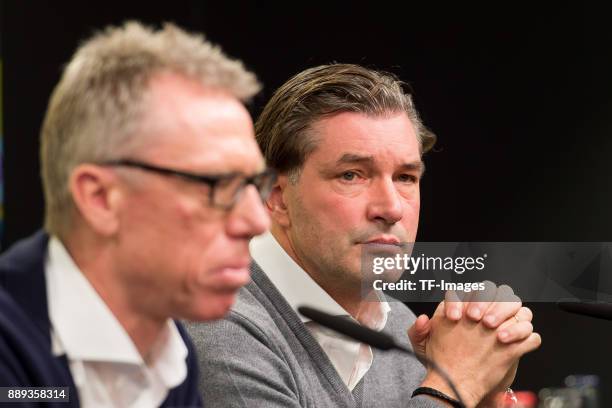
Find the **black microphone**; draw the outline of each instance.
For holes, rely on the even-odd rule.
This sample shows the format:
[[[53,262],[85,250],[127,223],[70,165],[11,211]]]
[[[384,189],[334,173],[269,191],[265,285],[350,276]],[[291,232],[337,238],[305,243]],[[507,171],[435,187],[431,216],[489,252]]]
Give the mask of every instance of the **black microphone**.
[[[382,350],[398,349],[412,355],[416,355],[412,350],[402,345],[396,343],[392,337],[384,333],[373,330],[356,323],[347,318],[340,316],[334,316],[313,308],[305,306],[302,306],[297,308],[301,314],[317,323],[361,342]]]
[[[305,306],[301,306],[297,308],[300,314],[323,326],[363,343],[382,350],[388,350],[395,349],[406,353],[412,356],[417,357],[413,350],[396,342],[394,338],[390,335],[367,328],[345,317],[332,315],[310,307]],[[464,403],[450,376],[433,361],[424,356],[419,356],[418,358],[428,364],[441,375],[448,384],[461,404],[465,407]]]
[[[567,312],[576,314],[589,316],[602,319],[612,320],[612,303],[600,302],[591,302],[569,301],[559,301],[557,304],[559,308]]]

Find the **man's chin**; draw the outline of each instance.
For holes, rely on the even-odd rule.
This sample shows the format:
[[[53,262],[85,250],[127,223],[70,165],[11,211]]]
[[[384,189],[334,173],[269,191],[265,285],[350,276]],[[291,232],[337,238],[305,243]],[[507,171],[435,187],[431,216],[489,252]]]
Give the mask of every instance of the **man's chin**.
[[[207,297],[190,315],[187,319],[191,321],[208,321],[222,319],[229,311],[235,302],[237,292],[219,294],[215,293]]]

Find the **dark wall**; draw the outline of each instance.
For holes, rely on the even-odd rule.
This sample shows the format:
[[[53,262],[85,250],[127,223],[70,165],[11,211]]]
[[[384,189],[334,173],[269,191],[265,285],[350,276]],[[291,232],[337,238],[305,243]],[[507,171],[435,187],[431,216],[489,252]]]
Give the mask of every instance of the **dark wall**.
[[[38,133],[50,91],[59,78],[61,65],[69,59],[77,43],[96,28],[134,18],[153,23],[169,20],[193,30],[201,31],[256,72],[266,87],[251,108],[255,116],[276,87],[293,74],[309,66],[333,61],[358,63],[394,72],[412,84],[423,119],[439,136],[438,148],[427,159],[427,173],[422,186],[422,215],[419,239],[425,241],[612,241],[612,139],[610,135],[612,115],[612,33],[603,10],[572,4],[558,4],[548,7],[514,3],[492,7],[405,4],[398,8],[394,2],[308,2],[308,6],[276,6],[242,2],[177,1],[163,4],[126,2],[41,4],[6,1],[2,29],[4,61],[6,216],[4,246],[40,227],[42,220],[42,198],[38,173]],[[535,326],[545,337],[541,350],[524,358],[516,388],[538,389],[548,385],[560,385],[564,375],[575,373],[601,374],[606,388],[612,388],[612,370],[603,354],[611,336],[612,323],[562,314],[553,305],[535,304]],[[612,391],[606,391],[607,405],[612,404]],[[414,305],[418,309],[428,309],[429,305]]]

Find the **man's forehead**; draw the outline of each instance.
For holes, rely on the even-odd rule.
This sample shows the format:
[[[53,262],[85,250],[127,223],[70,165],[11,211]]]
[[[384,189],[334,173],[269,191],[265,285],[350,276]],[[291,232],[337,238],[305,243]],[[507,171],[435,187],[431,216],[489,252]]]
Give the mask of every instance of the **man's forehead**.
[[[194,80],[175,74],[170,73],[166,74],[159,74],[153,77],[150,82],[147,110],[150,114],[149,120],[160,118],[167,120],[176,121],[180,123],[196,121],[204,121],[214,119],[235,118],[240,115],[242,119],[246,119],[250,122],[250,116],[242,103],[227,91],[221,89],[208,87]]]
[[[364,133],[352,134],[348,132],[343,135],[322,133],[316,150],[306,159],[318,167],[332,168],[355,165],[377,168],[389,167],[421,170],[424,166],[422,162],[419,146],[415,136],[410,134],[394,134],[384,138],[379,134],[372,134]]]
[[[251,117],[240,102],[226,92],[205,88],[196,82],[171,74],[156,77],[152,85],[152,99],[141,130],[143,137],[148,137],[150,142],[146,149],[146,157],[154,157],[159,161],[193,171],[212,172],[236,172],[252,173],[262,169],[263,159],[256,144]]]
[[[344,112],[318,121],[311,127],[311,136],[315,138],[320,149],[328,151],[339,157],[343,155],[357,152],[361,156],[369,154],[373,156],[395,152],[401,156],[411,156],[411,161],[420,156],[420,148],[414,127],[406,113],[398,113],[376,116],[353,112]]]

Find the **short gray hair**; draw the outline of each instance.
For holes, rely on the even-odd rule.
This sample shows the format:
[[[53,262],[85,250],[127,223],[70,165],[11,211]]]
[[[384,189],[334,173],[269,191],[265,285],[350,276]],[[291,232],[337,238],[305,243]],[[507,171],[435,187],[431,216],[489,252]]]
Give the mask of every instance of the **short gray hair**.
[[[69,225],[74,205],[68,184],[70,173],[78,164],[114,159],[116,155],[128,152],[143,143],[143,138],[134,137],[146,110],[146,98],[150,80],[155,74],[170,72],[198,82],[204,86],[225,91],[242,101],[247,101],[261,89],[254,74],[246,70],[240,61],[228,58],[219,47],[207,42],[203,35],[191,34],[171,24],[165,24],[162,29],[156,30],[133,21],[118,27],[109,27],[90,38],[79,47],[64,70],[62,77],[52,94],[41,131],[41,168],[46,205],[45,226],[49,233],[60,234]]]

